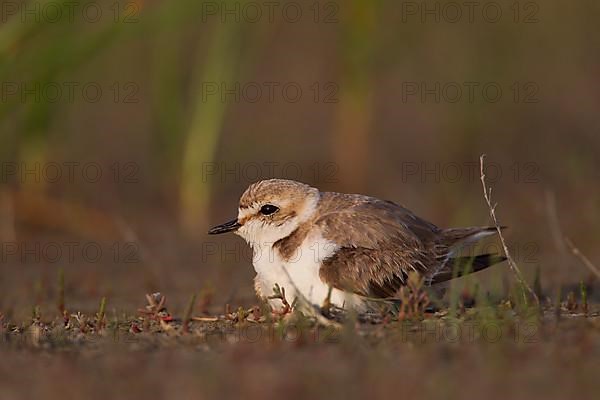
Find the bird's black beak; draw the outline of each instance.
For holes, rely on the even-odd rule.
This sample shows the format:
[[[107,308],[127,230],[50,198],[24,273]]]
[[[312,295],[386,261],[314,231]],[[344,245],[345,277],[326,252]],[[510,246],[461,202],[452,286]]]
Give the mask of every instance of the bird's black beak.
[[[228,222],[214,227],[209,230],[208,233],[212,235],[216,234],[220,234],[237,230],[242,225],[238,223],[237,219],[233,220]]]

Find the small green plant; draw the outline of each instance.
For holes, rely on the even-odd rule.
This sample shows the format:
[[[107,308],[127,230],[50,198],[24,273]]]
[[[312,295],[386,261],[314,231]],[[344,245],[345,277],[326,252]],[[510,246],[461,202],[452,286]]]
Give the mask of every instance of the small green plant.
[[[240,306],[239,308],[238,306],[237,316],[237,320],[238,324],[244,323],[247,317],[246,312],[244,308]]]
[[[196,294],[192,294],[188,303],[185,314],[183,322],[183,332],[185,333],[189,333],[189,326],[193,311],[194,306],[196,301]]]
[[[100,304],[98,313],[96,315],[96,327],[98,331],[100,331],[104,328],[105,324],[105,317],[106,301],[106,297],[102,297]]]
[[[582,281],[580,281],[580,290],[582,307],[583,313],[587,316],[589,315],[589,311],[587,293],[587,289],[585,283]]]
[[[561,311],[562,303],[561,305],[562,299],[562,288],[560,285],[557,290],[557,292],[555,302],[555,308],[554,310],[556,319],[559,320],[561,317]]]
[[[41,306],[37,305],[32,308],[32,320],[35,324],[36,323],[40,322],[41,318],[41,314],[40,307]]]

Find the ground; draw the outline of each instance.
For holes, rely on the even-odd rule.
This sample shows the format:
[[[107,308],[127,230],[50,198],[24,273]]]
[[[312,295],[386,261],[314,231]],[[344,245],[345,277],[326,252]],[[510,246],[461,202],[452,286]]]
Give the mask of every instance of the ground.
[[[191,306],[179,317],[170,315],[166,298],[159,294],[147,295],[147,305],[129,315],[106,312],[102,304],[96,312],[86,314],[69,312],[41,315],[39,309],[33,309],[31,319],[17,323],[3,316],[0,374],[1,398],[113,398],[118,397],[179,398],[346,398],[384,397],[416,398],[483,398],[487,399],[526,398],[594,398],[600,391],[597,362],[600,357],[600,306],[578,302],[572,298],[557,305],[543,303],[541,308],[507,301],[492,305],[463,306],[431,312],[396,314],[347,315],[331,310],[317,320],[308,312],[291,312],[285,315],[272,314],[264,305],[210,314]]]

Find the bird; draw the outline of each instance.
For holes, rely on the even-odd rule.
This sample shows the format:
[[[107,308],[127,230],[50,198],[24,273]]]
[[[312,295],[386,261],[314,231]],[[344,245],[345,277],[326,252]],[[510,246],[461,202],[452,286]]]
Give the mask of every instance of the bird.
[[[256,273],[254,287],[258,297],[266,299],[275,310],[283,307],[281,299],[272,296],[275,285],[284,289],[287,300],[302,300],[315,307],[321,306],[327,300],[330,305],[343,309],[368,310],[374,301],[393,299],[407,282],[409,272],[416,271],[427,285],[434,286],[466,273],[480,271],[507,258],[494,254],[482,254],[474,256],[461,256],[461,249],[499,231],[495,226],[456,228],[443,229],[419,217],[408,209],[394,202],[364,195],[321,191],[307,184],[288,179],[268,179],[252,183],[240,197],[237,218],[212,228],[207,233],[212,235],[233,232],[243,238],[253,250],[252,262]]]

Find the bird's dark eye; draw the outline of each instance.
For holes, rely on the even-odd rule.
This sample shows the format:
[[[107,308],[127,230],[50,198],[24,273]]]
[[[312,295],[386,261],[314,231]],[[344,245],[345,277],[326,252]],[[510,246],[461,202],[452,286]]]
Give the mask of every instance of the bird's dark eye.
[[[262,206],[260,210],[261,214],[266,215],[270,215],[278,211],[279,209],[279,208],[273,205],[269,204],[266,204]]]

